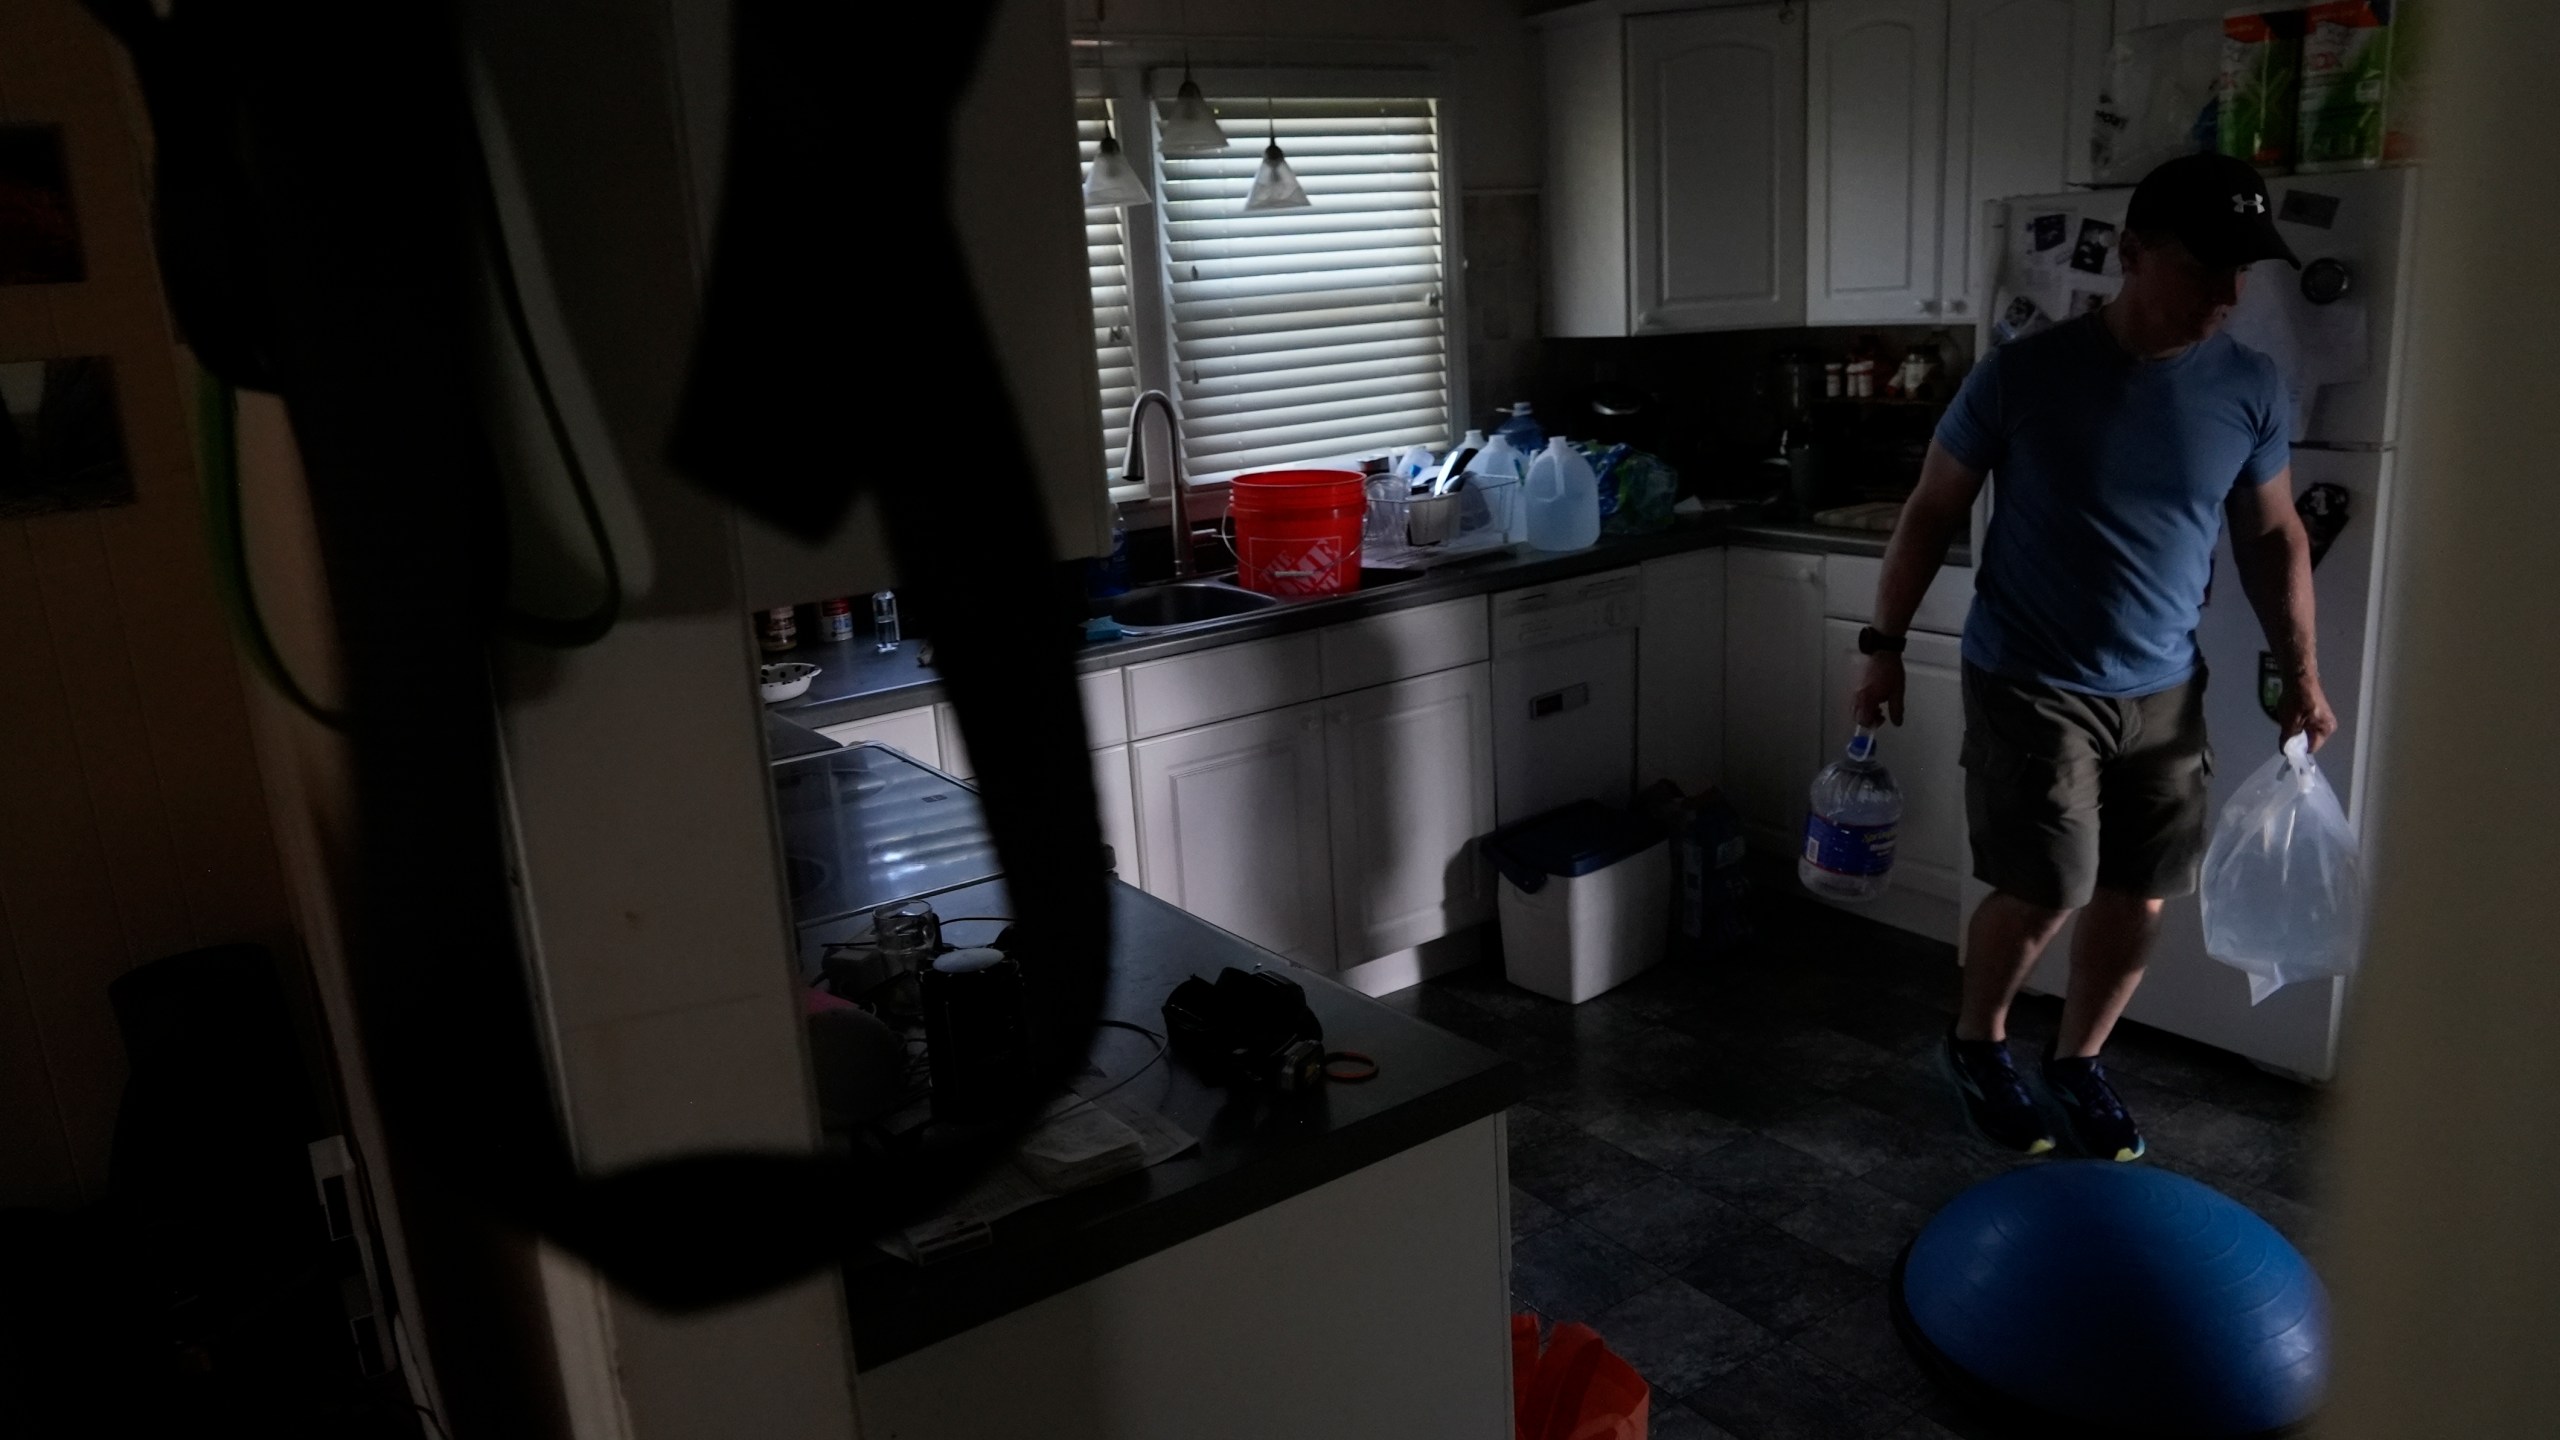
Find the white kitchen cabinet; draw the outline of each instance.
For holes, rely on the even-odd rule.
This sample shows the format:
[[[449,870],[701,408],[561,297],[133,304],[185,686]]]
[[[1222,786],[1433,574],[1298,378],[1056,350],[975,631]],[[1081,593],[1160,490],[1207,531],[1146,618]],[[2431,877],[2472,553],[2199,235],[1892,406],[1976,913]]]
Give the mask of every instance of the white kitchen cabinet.
[[[1880,732],[1879,756],[1904,794],[1904,814],[1898,830],[1892,885],[1883,899],[1865,907],[1878,918],[1951,944],[1969,856],[1960,755],[1963,724],[1960,643],[1952,636],[1914,630],[1904,652],[1905,724]],[[1835,729],[1845,736],[1850,724],[1850,700],[1863,676],[1865,659],[1857,650],[1858,622],[1826,620],[1823,714],[1837,718]]]
[[[1872,623],[1882,568],[1881,558],[1835,554],[1824,557],[1825,616],[1862,624]],[[1911,618],[1908,629],[1957,636],[1962,635],[1974,596],[1975,572],[1969,565],[1944,565],[1936,573]]]
[[[928,705],[817,729],[817,733],[839,744],[876,743],[895,750],[927,766],[940,768],[942,761],[939,723],[935,706]]]
[[[1244,642],[1129,666],[1124,670],[1129,737],[1137,740],[1317,699],[1324,693],[1318,634],[1299,634],[1265,640]]]
[[[1969,325],[1990,299],[1976,291],[1988,254],[1998,247],[1984,227],[1984,202],[2008,196],[2053,193],[2089,177],[2092,118],[2110,44],[2111,0],[1947,0],[1945,160],[1937,289],[1944,316]]]
[[[1811,0],[1805,15],[1806,74],[1805,317],[1812,323],[1918,323],[1940,314],[1938,248],[1947,0]]]
[[[1121,669],[1110,669],[1077,675],[1078,698],[1085,719],[1087,748],[1097,751],[1123,743],[1130,737]],[[974,779],[974,763],[967,753],[955,706],[945,702],[933,707],[939,731],[939,743],[945,772],[960,779]]]
[[[1491,869],[1475,845],[1495,824],[1490,670],[1478,663],[1352,693],[1324,704],[1336,958],[1345,968],[1426,942],[1492,918]]]
[[[1683,13],[1639,15],[1624,21],[1629,194],[1631,323],[1637,333],[1795,324],[1804,316],[1804,22],[1794,5],[1759,4]]]
[[[1116,872],[1121,879],[1144,888],[1143,857],[1139,839],[1129,744],[1122,743],[1091,752],[1092,772],[1102,838],[1113,850]]]
[[[1323,706],[1307,703],[1135,741],[1130,746],[1144,889],[1172,904],[1303,965],[1330,970],[1336,961]]]
[[[1544,334],[1553,337],[1624,336],[1630,323],[1625,29],[1615,4],[1589,4],[1533,20],[1541,32],[1546,150],[1541,209],[1545,231]]]
[[[1847,734],[1846,722],[1831,726],[1823,712],[1824,591],[1821,555],[1736,548],[1727,553],[1725,626],[1725,713],[1722,785],[1753,843],[1791,855],[1799,844],[1807,793],[1832,731]]]
[[[1726,551],[1710,549],[1648,561],[1642,567],[1644,621],[1638,635],[1636,777],[1639,787],[1667,778],[1692,795],[1720,782],[1724,742]]]

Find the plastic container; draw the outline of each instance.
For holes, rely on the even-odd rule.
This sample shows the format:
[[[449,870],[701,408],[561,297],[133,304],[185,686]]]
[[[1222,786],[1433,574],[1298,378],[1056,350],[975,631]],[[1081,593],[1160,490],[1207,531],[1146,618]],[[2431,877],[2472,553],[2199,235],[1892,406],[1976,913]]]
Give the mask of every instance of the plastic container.
[[[1473,472],[1475,458],[1488,444],[1487,436],[1481,430],[1470,428],[1459,441],[1453,445],[1442,466],[1451,481]],[[1435,474],[1435,488],[1449,488],[1436,485],[1439,477]]]
[[[1508,483],[1512,489],[1501,520],[1506,543],[1518,543],[1526,541],[1526,508],[1519,501],[1519,485],[1524,476],[1529,457],[1521,454],[1504,435],[1496,433],[1466,466],[1467,488],[1475,489],[1490,485]]]
[[[1534,456],[1544,448],[1548,437],[1535,417],[1530,402],[1520,401],[1512,405],[1506,417],[1496,428],[1495,435],[1508,440],[1512,447],[1524,456]]]
[[[1588,461],[1564,437],[1555,437],[1529,467],[1523,492],[1527,543],[1537,550],[1556,552],[1578,551],[1593,545],[1601,535],[1597,475]]]
[[[1589,799],[1499,829],[1481,843],[1500,874],[1497,909],[1507,979],[1515,985],[1567,1003],[1580,1003],[1629,980],[1662,960],[1669,922],[1670,871],[1667,838],[1644,819]]]
[[[1842,759],[1826,767],[1814,780],[1798,877],[1807,890],[1827,899],[1855,902],[1874,900],[1888,889],[1904,799],[1889,772],[1877,758],[1874,729],[1863,725],[1857,727]]]
[[[1366,500],[1359,472],[1338,470],[1281,470],[1238,475],[1229,486],[1239,568],[1237,583],[1246,589],[1277,596],[1295,597],[1346,593],[1357,588]]]

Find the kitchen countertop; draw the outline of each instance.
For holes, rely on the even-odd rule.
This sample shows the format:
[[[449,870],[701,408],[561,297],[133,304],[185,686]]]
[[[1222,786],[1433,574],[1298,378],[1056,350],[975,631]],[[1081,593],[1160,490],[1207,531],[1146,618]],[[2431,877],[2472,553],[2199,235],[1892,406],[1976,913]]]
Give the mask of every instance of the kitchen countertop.
[[[1236,1097],[1170,1056],[1150,1063],[1156,1048],[1144,1035],[1100,1029],[1092,1056],[1107,1085],[1146,1067],[1114,1097],[1155,1110],[1198,1139],[1198,1147],[1162,1164],[1025,1209],[995,1222],[993,1246],[920,1267],[870,1250],[847,1262],[842,1275],[858,1370],[874,1368],[1504,1110],[1526,1093],[1526,1077],[1519,1064],[1398,1012],[1114,879],[1112,965],[1103,1015],[1162,1032],[1161,1002],[1176,984],[1193,973],[1212,978],[1225,966],[1282,968],[1304,988],[1330,1048],[1358,1050],[1379,1061],[1379,1076],[1365,1084],[1329,1084],[1302,1101],[1278,1106]],[[1001,879],[949,890],[928,897],[944,916],[1006,915],[1009,905]],[[804,930],[804,952],[813,958],[823,940],[862,921]]]
[[[1284,604],[1176,635],[1136,637],[1087,644],[1077,658],[1079,671],[1092,671],[1310,629],[1447,600],[1522,588],[1629,566],[1658,557],[1725,545],[1881,557],[1888,535],[1795,522],[1690,520],[1654,535],[1605,539],[1583,551],[1556,554],[1513,548],[1432,570],[1420,577],[1342,596]],[[886,654],[860,639],[803,646],[789,657],[817,662],[823,670],[803,698],[772,707],[771,712],[809,728],[840,724],[936,703],[944,694],[935,671],[918,663],[919,642],[911,640]],[[1970,565],[1969,548],[1960,541],[1949,553],[1948,564]]]

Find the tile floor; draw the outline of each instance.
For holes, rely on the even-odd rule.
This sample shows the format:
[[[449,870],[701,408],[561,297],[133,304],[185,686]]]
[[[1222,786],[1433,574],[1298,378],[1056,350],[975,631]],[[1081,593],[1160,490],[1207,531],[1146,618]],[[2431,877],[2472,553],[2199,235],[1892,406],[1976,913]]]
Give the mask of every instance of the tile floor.
[[[1977,1434],[1906,1358],[1889,1324],[1884,1282],[1899,1251],[1942,1202],[2014,1161],[1967,1134],[1931,1059],[1955,1003],[1953,949],[1796,899],[1773,897],[1754,906],[1758,935],[1743,954],[1719,963],[1671,963],[1578,1008],[1507,986],[1496,965],[1481,965],[1390,997],[1390,1004],[1523,1060],[1533,1072],[1533,1096],[1509,1113],[1516,1302],[1551,1319],[1589,1322],[1652,1383],[1654,1440],[1940,1440]],[[2243,1201],[2308,1250],[2317,1224],[2309,1138],[2320,1106],[2316,1091],[2263,1073],[2227,1053],[2127,1024],[2108,1050],[2112,1074],[2149,1136],[2154,1162],[2188,1173]],[[2059,1003],[2026,996],[2012,1019],[2022,1058],[2050,1037]]]

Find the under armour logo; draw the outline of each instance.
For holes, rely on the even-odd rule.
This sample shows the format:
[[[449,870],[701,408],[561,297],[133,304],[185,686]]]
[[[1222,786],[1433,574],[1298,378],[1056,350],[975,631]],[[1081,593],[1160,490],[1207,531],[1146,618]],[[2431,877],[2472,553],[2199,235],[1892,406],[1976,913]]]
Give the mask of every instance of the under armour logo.
[[[2266,210],[2266,197],[2262,194],[2242,192],[2233,194],[2231,198],[2233,213],[2238,214],[2264,214]]]

